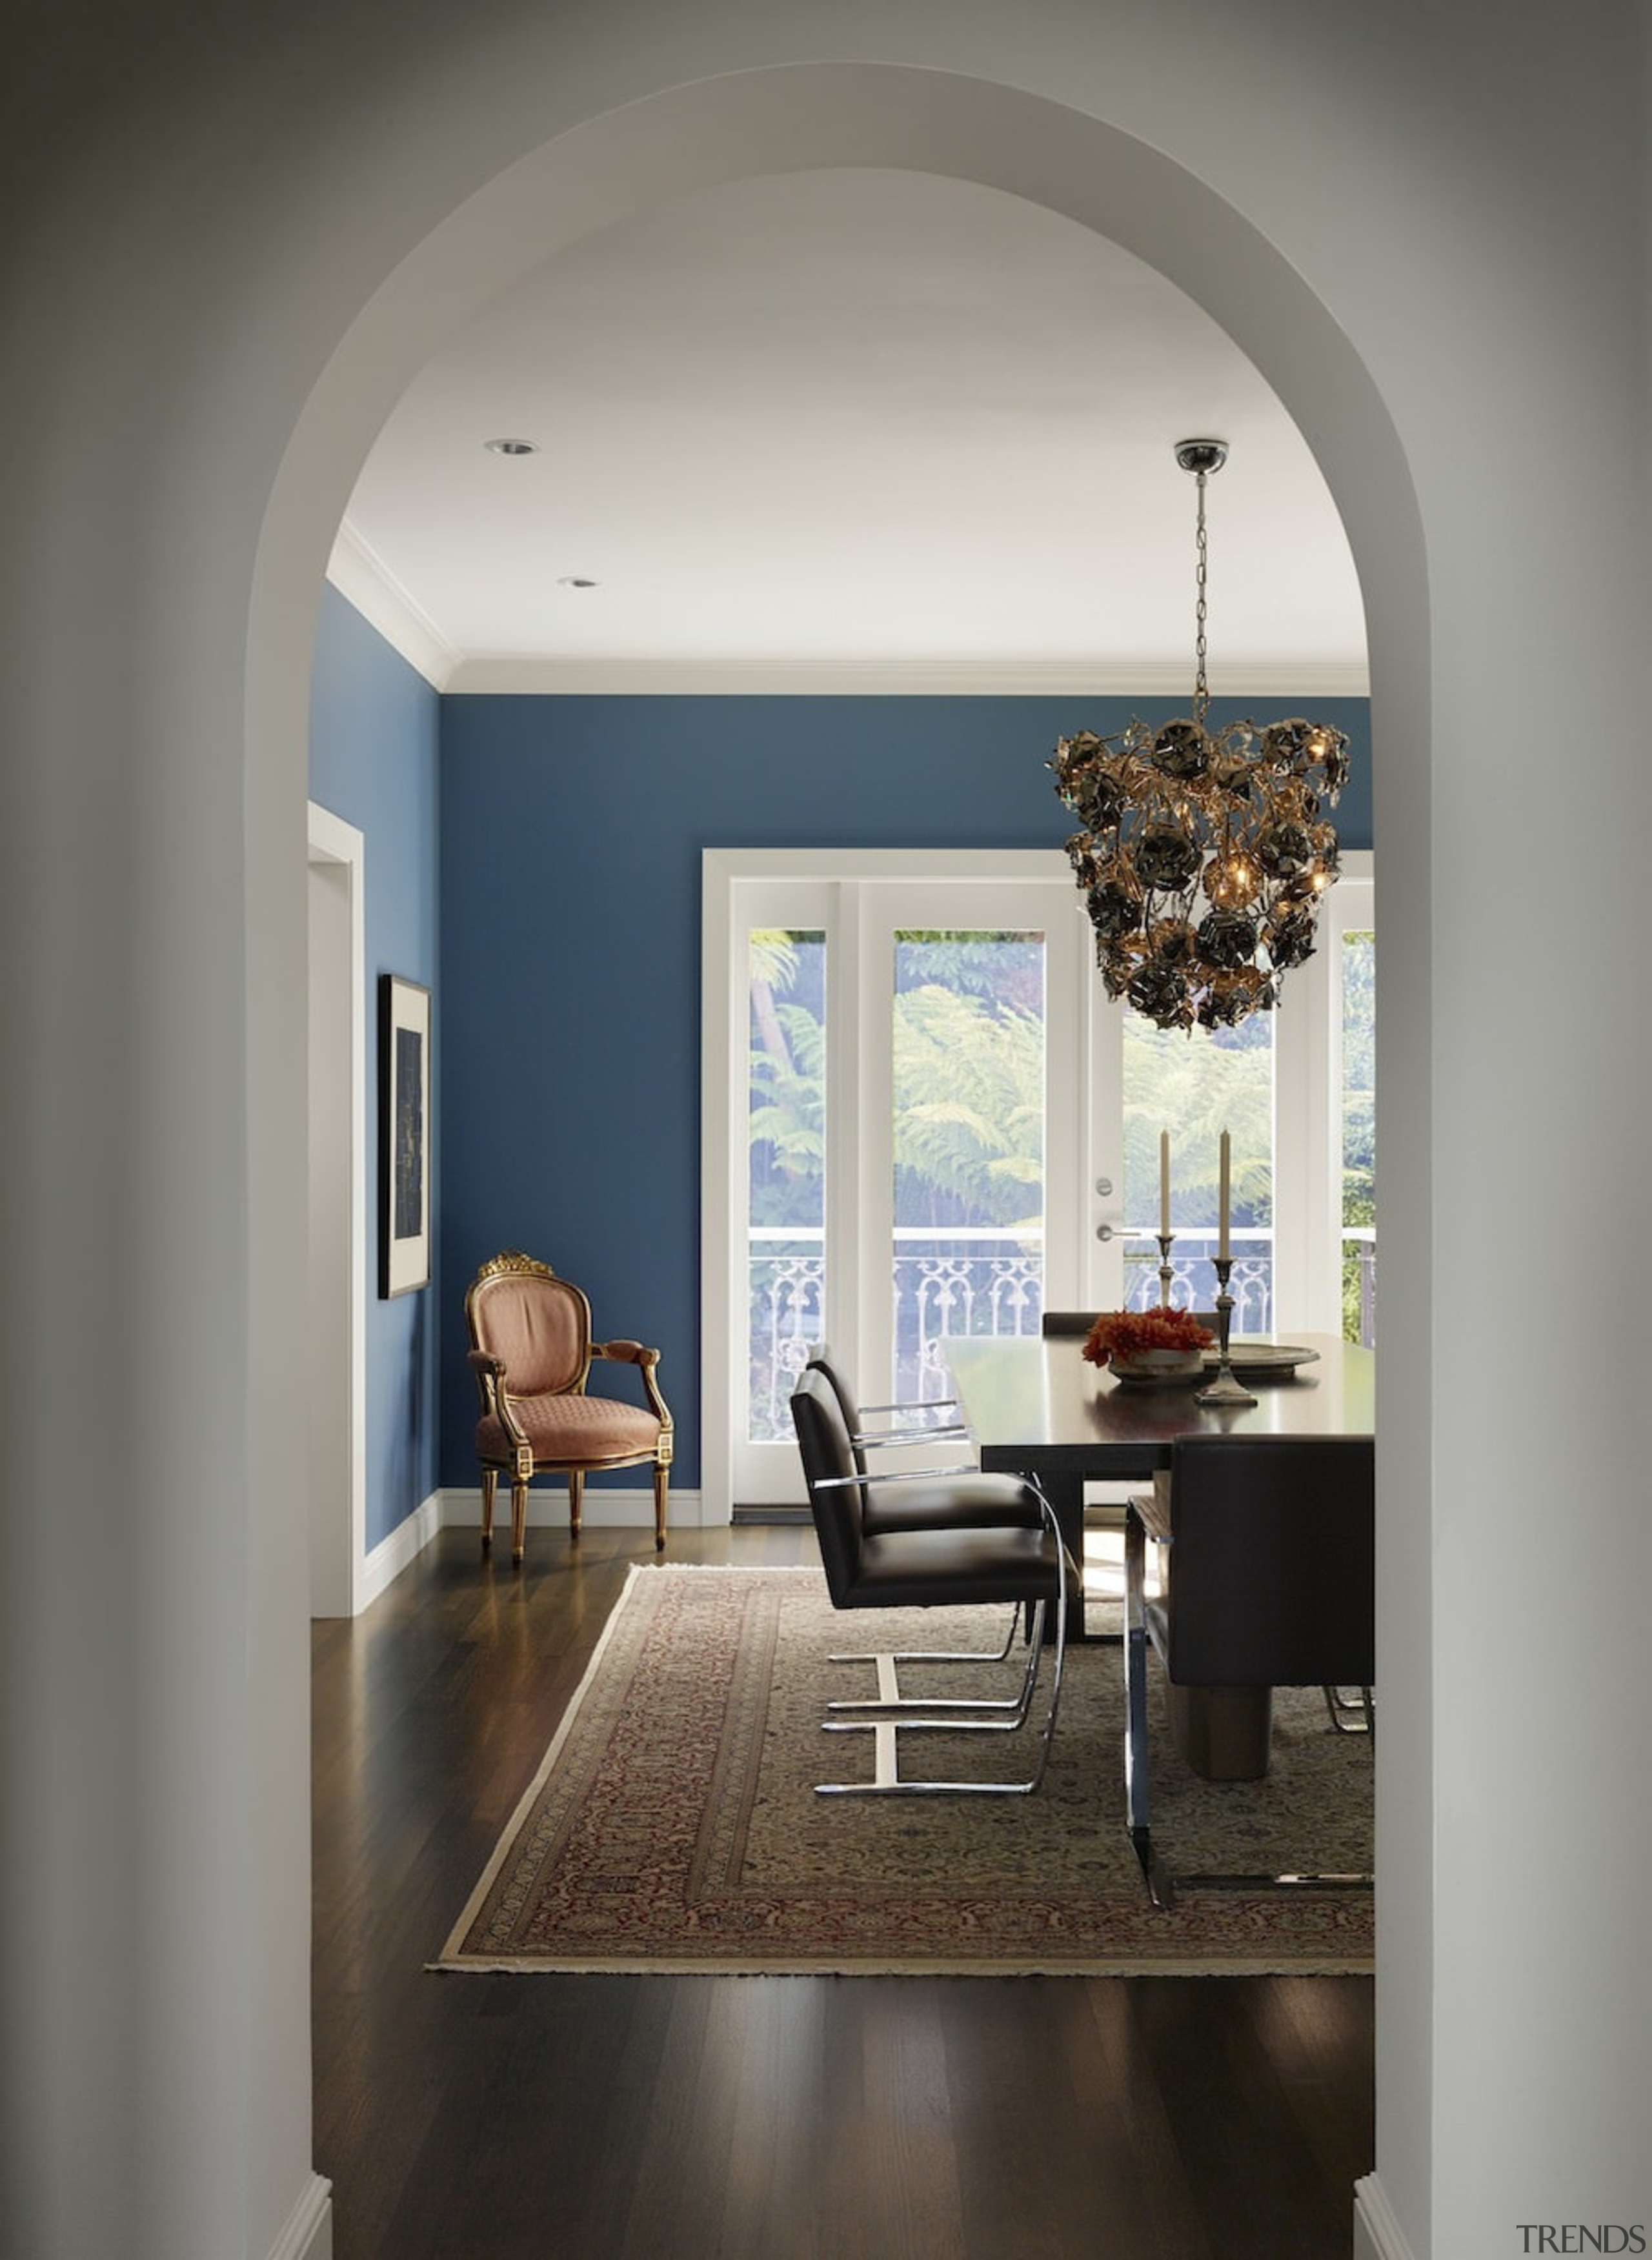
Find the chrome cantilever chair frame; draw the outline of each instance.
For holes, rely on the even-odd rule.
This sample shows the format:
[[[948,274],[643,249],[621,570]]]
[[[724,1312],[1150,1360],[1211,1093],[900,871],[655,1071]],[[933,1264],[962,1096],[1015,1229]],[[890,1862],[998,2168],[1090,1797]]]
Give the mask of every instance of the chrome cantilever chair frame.
[[[902,1696],[898,1682],[900,1664],[998,1663],[1007,1660],[1019,1619],[1019,1604],[1012,1608],[1009,1629],[1002,1646],[996,1650],[937,1649],[833,1652],[829,1660],[834,1663],[871,1663],[876,1667],[879,1693],[874,1698],[830,1699],[828,1712],[852,1711],[914,1714],[914,1724],[924,1713],[1015,1713],[1012,1725],[1018,1727],[1026,1714],[1036,1675],[1038,1644],[1041,1642],[1044,1604],[1037,1602],[1028,1637],[1029,1655],[1021,1693],[1009,1698],[926,1698]],[[863,1490],[912,1481],[943,1482],[948,1477],[976,1473],[969,1463],[961,1466],[822,1478],[813,1487],[823,1491],[857,1484]],[[1034,1483],[1042,1513],[1054,1528],[1053,1511]]]
[[[832,1717],[824,1722],[824,1731],[837,1733],[870,1732],[874,1737],[874,1778],[869,1783],[816,1784],[817,1795],[948,1795],[1027,1796],[1038,1791],[1045,1775],[1058,1708],[1064,1667],[1066,1559],[1054,1512],[1040,1493],[1056,1561],[1055,1625],[1048,1706],[1039,1736],[1037,1762],[1031,1777],[1005,1783],[909,1778],[900,1774],[898,1734],[927,1732],[1013,1733],[1021,1730],[1031,1711],[1042,1654],[1047,1602],[1034,1603],[1019,1687],[1012,1698],[919,1699],[899,1696],[896,1670],[901,1663],[1003,1663],[1012,1641],[1019,1604],[1005,1648],[998,1651],[890,1651],[833,1655],[833,1663],[873,1662],[878,1672],[880,1697],[862,1702],[840,1699],[827,1703],[828,1712],[861,1711],[869,1714],[855,1719]]]
[[[874,1431],[862,1428],[859,1424],[867,1416],[907,1415],[955,1409],[958,1399],[911,1400],[867,1406],[859,1405],[833,1356],[829,1344],[823,1341],[814,1344],[804,1369],[823,1372],[836,1391],[859,1467],[864,1470],[863,1454],[866,1450],[967,1439],[971,1432],[964,1422],[933,1423],[920,1420],[908,1420],[904,1426]]]
[[[855,1432],[851,1440],[864,1449],[941,1439],[958,1439],[969,1436],[968,1425],[959,1421],[943,1423],[916,1421],[903,1428]],[[952,1408],[958,1400],[951,1399],[918,1400],[859,1407],[862,1417],[899,1414],[928,1410],[942,1411]]]
[[[847,1379],[832,1358],[828,1344],[820,1341],[812,1349],[804,1371],[819,1373],[830,1386],[846,1429],[854,1468],[876,1491],[863,1488],[862,1499],[865,1529],[874,1533],[944,1527],[1041,1527],[1042,1510],[1033,1488],[1014,1475],[983,1472],[976,1464],[902,1469],[869,1477],[867,1453],[871,1449],[969,1440],[971,1431],[962,1423],[867,1434],[861,1426],[862,1414]],[[1014,1642],[1020,1612],[1012,1609],[997,1660],[1007,1659]],[[943,1651],[911,1651],[898,1661],[974,1661]],[[900,1412],[918,1407],[893,1405],[873,1408],[880,1412]],[[900,1485],[912,1486],[910,1499],[903,1499]],[[950,1405],[957,1400],[934,1400]]]
[[[1348,1691],[1340,1686],[1327,1684],[1323,1691],[1330,1723],[1334,1732],[1352,1735],[1370,1734],[1375,1731],[1374,1691],[1367,1685]]]
[[[1038,1509],[1042,1546],[1029,1562],[1026,1545],[1032,1525],[961,1527],[955,1534],[989,1548],[996,1541],[1009,1568],[995,1577],[991,1558],[983,1560],[981,1582],[1001,1588],[979,1596],[984,1601],[1032,1602],[1027,1658],[1014,1695],[926,1699],[901,1695],[898,1667],[904,1663],[1000,1663],[1009,1650],[876,1651],[833,1656],[833,1663],[873,1663],[877,1673],[878,1694],[866,1699],[833,1700],[827,1711],[860,1713],[858,1717],[827,1717],[823,1728],[834,1733],[869,1733],[875,1737],[874,1775],[870,1782],[818,1784],[822,1795],[1028,1795],[1041,1784],[1058,1709],[1064,1661],[1066,1556],[1053,1510],[1036,1484],[1027,1485]],[[1037,1764],[1030,1777],[1007,1782],[908,1778],[899,1771],[898,1735],[912,1732],[1012,1733],[1023,1727],[1030,1713],[1043,1650],[1043,1627],[1049,1599],[1057,1605],[1049,1705],[1041,1734]],[[805,1396],[835,1437],[840,1462],[852,1457],[850,1434],[830,1374],[819,1372],[817,1388],[804,1376],[792,1404],[834,1606],[862,1606],[839,1598],[824,1526],[835,1515],[851,1524],[856,1548],[862,1541],[861,1517],[867,1491],[874,1486],[921,1479],[933,1484],[977,1472],[972,1468],[912,1470],[871,1477],[846,1464],[834,1475],[812,1472],[798,1402]],[[924,1530],[874,1533],[873,1544],[915,1552],[921,1579],[923,1551],[948,1534],[931,1526]],[[1050,1592],[1034,1595],[1024,1588],[1041,1556],[1053,1573]],[[955,1587],[927,1602],[890,1600],[890,1606],[967,1604],[969,1591]],[[834,1491],[844,1495],[840,1508],[830,1498]]]

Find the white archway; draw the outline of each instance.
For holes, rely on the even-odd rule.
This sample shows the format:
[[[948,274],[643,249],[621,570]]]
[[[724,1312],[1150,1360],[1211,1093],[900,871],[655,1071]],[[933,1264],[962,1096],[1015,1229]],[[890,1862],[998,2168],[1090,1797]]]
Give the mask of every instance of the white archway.
[[[1535,0],[1491,55],[1473,11],[1328,11],[1315,0],[1190,0],[1152,12],[1125,0],[634,0],[608,14],[530,0],[409,11],[376,0],[250,0],[230,21],[203,0],[143,12],[94,0],[68,35],[41,9],[18,27],[19,104],[5,139],[12,403],[4,527],[9,776],[0,898],[11,938],[1,1103],[8,1281],[23,1340],[0,1369],[14,1525],[1,1601],[11,1810],[4,2001],[11,2115],[0,2241],[50,2260],[110,2249],[151,2260],[318,2252],[325,2206],[308,2166],[306,1613],[302,1449],[304,740],[312,609],[339,511],[394,394],[438,334],[530,260],[634,203],[732,173],[854,162],[951,171],[1037,200],[1115,237],[1195,297],[1265,372],[1313,446],[1348,526],[1368,604],[1384,890],[1384,1735],[1378,2049],[1381,2251],[1492,2260],[1516,2220],[1634,2220],[1646,2188],[1638,2128],[1618,2105],[1645,2092],[1648,2032],[1635,1885],[1652,1858],[1640,1772],[1643,1587],[1636,1117],[1648,1032],[1622,1005],[1623,969],[1639,964],[1647,793],[1641,661],[1652,555],[1645,500],[1644,75],[1634,9]],[[1543,1221],[1550,1279],[1585,1290],[1591,1326],[1552,1326],[1529,1360],[1497,1322],[1533,1299],[1520,1261]],[[1513,1634],[1537,1628],[1595,1689],[1585,1734],[1556,1672],[1505,1673]],[[1577,944],[1551,893],[1586,869],[1590,930]],[[1591,1838],[1533,1805],[1563,1782]],[[1457,1320],[1435,1398],[1432,1330]],[[1556,836],[1574,783],[1587,821]]]
[[[805,64],[749,71],[682,85],[579,126],[522,159],[472,197],[404,260],[353,323],[303,411],[269,500],[249,640],[248,754],[254,796],[298,790],[307,720],[295,689],[305,677],[318,574],[359,465],[398,393],[447,330],[561,246],[638,208],[719,179],[852,164],[933,171],[1024,196],[1108,235],[1169,276],[1219,320],[1267,376],[1310,440],[1348,529],[1367,604],[1379,826],[1384,846],[1384,1043],[1405,1068],[1378,1083],[1408,1093],[1405,1116],[1382,1127],[1385,1176],[1426,1186],[1430,1168],[1424,1072],[1428,927],[1428,625],[1423,536],[1404,452],[1371,376],[1319,301],[1255,228],[1183,168],[1119,129],[1047,99],[982,80],[879,64]],[[1427,1622],[1415,1565],[1428,1552],[1426,1455],[1431,1399],[1427,1255],[1426,1200],[1384,1205],[1384,1306],[1414,1314],[1385,1362],[1379,1585],[1384,1699],[1380,1838],[1384,1945],[1409,1998],[1389,2028],[1404,2031],[1427,2013],[1432,1785]],[[1413,2169],[1427,2169],[1428,2097],[1414,2056],[1403,2103]],[[284,875],[272,868],[261,876],[272,905]],[[254,928],[273,942],[285,921],[275,915]]]

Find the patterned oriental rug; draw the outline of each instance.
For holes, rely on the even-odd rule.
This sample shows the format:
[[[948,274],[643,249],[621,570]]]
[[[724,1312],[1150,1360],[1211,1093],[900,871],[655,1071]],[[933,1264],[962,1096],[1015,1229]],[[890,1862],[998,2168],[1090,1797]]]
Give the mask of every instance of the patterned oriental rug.
[[[1123,1822],[1121,1661],[1117,1646],[1069,1647],[1060,1715],[1044,1785],[1029,1799],[818,1798],[816,1781],[869,1778],[873,1737],[821,1732],[826,1698],[875,1691],[873,1667],[830,1663],[831,1652],[910,1645],[998,1647],[1002,1611],[833,1612],[818,1570],[634,1567],[576,1699],[434,1969],[472,1971],[1001,1974],[1360,1973],[1372,1967],[1370,1893],[1190,1891],[1168,1914],[1150,1906]],[[1193,1777],[1169,1744],[1162,1707],[1154,1718],[1154,1830],[1171,1873],[1362,1872],[1370,1867],[1372,1759],[1367,1741],[1331,1733],[1318,1690],[1277,1693],[1272,1763],[1264,1783],[1215,1785]],[[906,1742],[905,1770],[943,1777],[1026,1770],[1028,1734],[926,1734]],[[955,1691],[973,1667],[932,1668],[912,1691]]]

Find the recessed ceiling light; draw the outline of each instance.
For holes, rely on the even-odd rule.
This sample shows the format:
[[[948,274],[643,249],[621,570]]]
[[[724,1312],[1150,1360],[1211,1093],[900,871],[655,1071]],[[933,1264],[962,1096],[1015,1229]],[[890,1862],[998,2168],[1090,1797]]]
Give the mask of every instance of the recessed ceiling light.
[[[490,440],[484,443],[486,451],[510,457],[526,456],[539,453],[538,444],[520,438],[502,437]]]
[[[558,577],[557,585],[561,587],[580,590],[592,589],[600,585],[597,579],[578,576],[566,576]]]

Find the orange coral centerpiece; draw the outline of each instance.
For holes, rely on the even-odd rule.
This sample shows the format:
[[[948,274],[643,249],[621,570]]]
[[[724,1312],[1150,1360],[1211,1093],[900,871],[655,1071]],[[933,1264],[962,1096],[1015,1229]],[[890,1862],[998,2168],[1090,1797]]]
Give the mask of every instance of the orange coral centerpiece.
[[[1138,1312],[1104,1312],[1097,1318],[1083,1346],[1083,1357],[1099,1367],[1110,1363],[1127,1364],[1153,1351],[1169,1351],[1191,1358],[1212,1344],[1215,1338],[1191,1311],[1157,1307]]]

